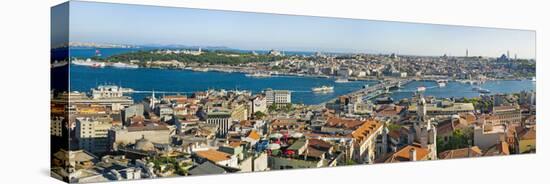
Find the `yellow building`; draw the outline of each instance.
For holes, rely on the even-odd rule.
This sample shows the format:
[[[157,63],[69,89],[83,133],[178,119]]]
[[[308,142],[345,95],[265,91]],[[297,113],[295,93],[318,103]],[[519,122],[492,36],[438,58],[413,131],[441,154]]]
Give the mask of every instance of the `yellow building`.
[[[529,128],[531,129],[525,129],[521,131],[519,131],[517,135],[518,143],[518,152],[521,153],[525,153],[534,152],[536,149],[536,130],[533,128]]]

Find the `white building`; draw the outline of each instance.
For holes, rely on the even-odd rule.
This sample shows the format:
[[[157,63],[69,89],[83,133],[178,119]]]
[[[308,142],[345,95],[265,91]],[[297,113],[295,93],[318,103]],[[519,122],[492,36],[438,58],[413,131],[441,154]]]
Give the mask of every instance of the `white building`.
[[[53,136],[62,137],[62,132],[63,128],[62,126],[62,122],[64,118],[62,117],[55,117],[55,118],[51,120],[51,135]]]
[[[170,143],[170,136],[175,134],[175,128],[163,125],[152,123],[147,123],[140,125],[133,125],[126,127],[119,127],[111,129],[109,135],[110,145],[114,149],[116,149],[118,145],[123,145],[134,144],[138,139],[145,138],[150,141],[154,143],[162,144],[166,144]]]
[[[266,101],[268,106],[272,104],[278,104],[276,105],[286,104],[290,104],[291,102],[291,92],[287,90],[276,90],[268,89],[264,91],[264,92],[266,96]]]
[[[96,88],[91,90],[93,99],[106,98],[122,98],[124,93],[132,92],[133,90],[129,88],[124,88],[114,85],[101,85]]]
[[[257,112],[267,113],[267,101],[266,97],[262,96],[255,96],[250,102],[250,108],[251,108],[250,112],[252,115]]]

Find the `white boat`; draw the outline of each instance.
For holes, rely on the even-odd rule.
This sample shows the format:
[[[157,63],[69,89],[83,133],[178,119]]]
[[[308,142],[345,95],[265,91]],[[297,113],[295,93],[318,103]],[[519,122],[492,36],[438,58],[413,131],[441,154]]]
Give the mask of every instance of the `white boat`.
[[[445,87],[446,86],[446,82],[443,80],[438,80],[437,83],[439,87]]]
[[[531,81],[534,82],[536,82],[536,77],[532,77]]]
[[[245,74],[246,77],[250,77],[259,78],[271,77],[271,74],[269,73],[254,73],[250,74]]]
[[[113,63],[112,66],[118,68],[139,68],[139,66],[134,64],[130,64],[128,63],[116,62],[118,63]]]
[[[332,86],[320,86],[322,87],[318,87],[312,88],[313,93],[314,92],[333,92],[334,87]]]
[[[487,89],[479,89],[478,92],[481,93],[491,93],[491,91]]]
[[[106,64],[103,62],[94,61],[89,58],[85,60],[79,59],[74,59],[71,64],[83,66],[96,67],[100,68],[105,67]]]
[[[54,61],[55,62],[51,64],[51,68],[56,68],[66,66],[68,64],[67,61],[56,61],[58,60]]]
[[[426,91],[426,87],[422,86],[417,88],[417,92],[422,92]]]
[[[339,79],[335,80],[335,83],[346,83],[350,81],[346,78],[337,78]]]

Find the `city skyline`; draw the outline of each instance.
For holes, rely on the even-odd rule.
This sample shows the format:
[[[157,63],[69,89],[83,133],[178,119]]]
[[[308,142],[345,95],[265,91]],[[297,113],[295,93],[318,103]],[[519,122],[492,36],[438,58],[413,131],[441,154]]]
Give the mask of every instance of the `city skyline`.
[[[508,52],[513,56],[520,58],[534,59],[536,55],[535,50],[535,31],[426,24],[320,17],[284,15],[228,11],[129,5],[72,1],[71,5],[70,42],[86,42],[143,45],[154,44],[164,45],[219,46],[247,50],[268,50],[307,51],[384,54],[394,53],[402,55],[438,56],[446,54],[452,56],[464,56],[467,49],[469,56],[478,56],[497,57]]]

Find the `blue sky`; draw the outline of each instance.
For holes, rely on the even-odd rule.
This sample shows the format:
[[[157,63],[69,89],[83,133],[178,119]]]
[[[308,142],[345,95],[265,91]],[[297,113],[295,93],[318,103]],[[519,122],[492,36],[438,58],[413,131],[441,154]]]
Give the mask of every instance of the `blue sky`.
[[[192,46],[223,46],[240,49],[266,50],[271,49],[299,51],[344,52],[393,53],[411,55],[446,55],[463,56],[467,48],[471,56],[476,55],[496,57],[509,50],[512,56],[517,53],[518,58],[535,58],[535,32],[531,31],[423,24],[347,19],[284,15],[178,8],[100,3],[71,1],[70,36],[71,41],[126,44],[178,44]]]

